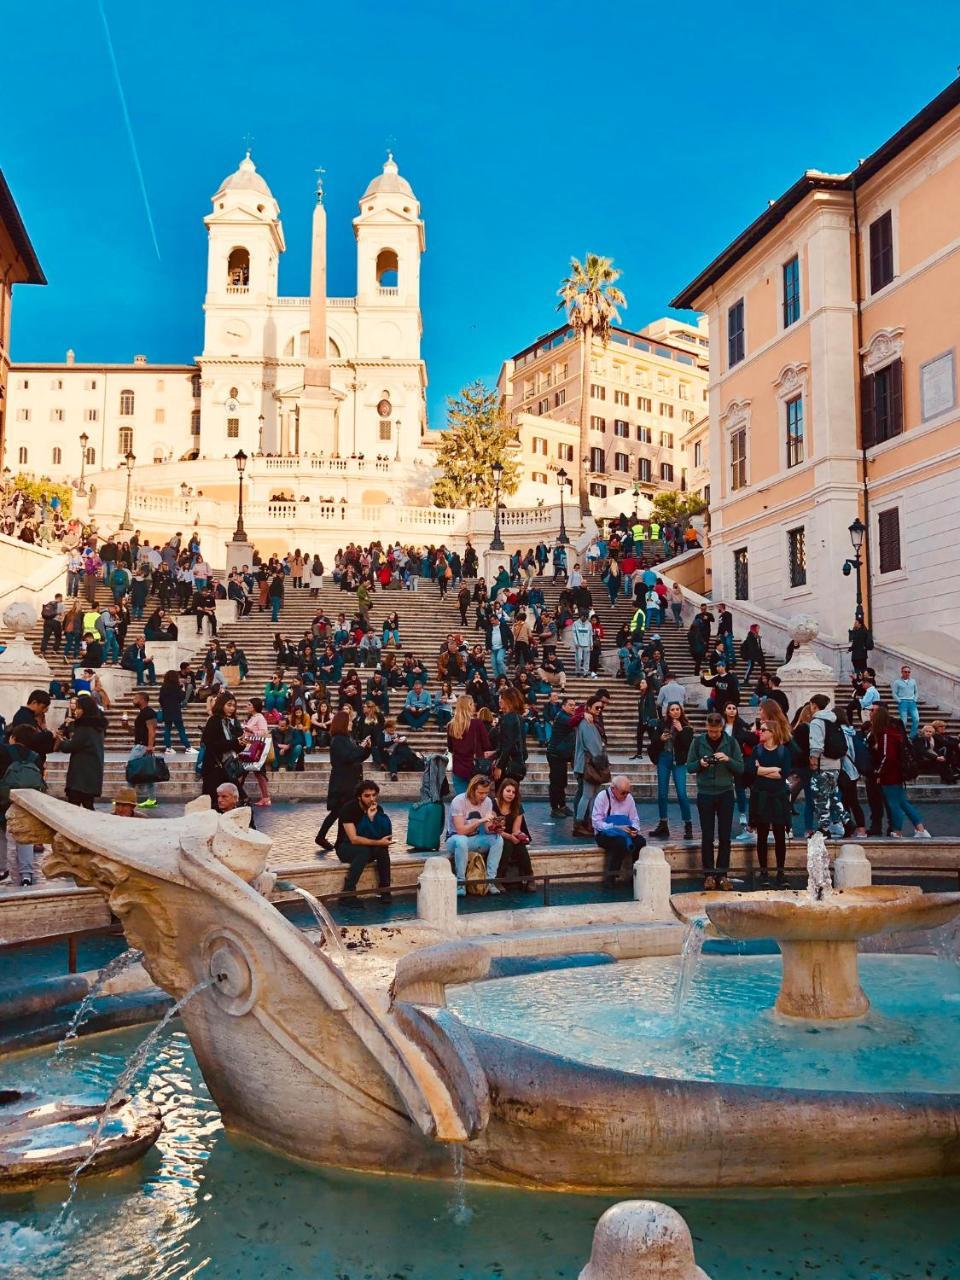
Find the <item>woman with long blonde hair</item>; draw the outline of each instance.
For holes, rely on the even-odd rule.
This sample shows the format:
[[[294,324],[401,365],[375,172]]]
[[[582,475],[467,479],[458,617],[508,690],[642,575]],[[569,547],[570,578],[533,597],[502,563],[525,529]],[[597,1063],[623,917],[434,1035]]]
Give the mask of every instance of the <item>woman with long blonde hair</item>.
[[[452,784],[454,795],[464,794],[471,779],[477,774],[476,760],[488,758],[492,755],[490,737],[485,723],[478,717],[474,701],[469,695],[463,694],[457,700],[452,719],[447,727],[448,748],[452,758]]]

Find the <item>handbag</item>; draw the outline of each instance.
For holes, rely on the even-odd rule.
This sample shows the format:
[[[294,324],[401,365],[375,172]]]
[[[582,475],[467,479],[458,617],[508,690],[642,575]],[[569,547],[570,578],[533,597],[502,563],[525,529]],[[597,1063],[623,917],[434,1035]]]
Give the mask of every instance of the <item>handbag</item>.
[[[595,757],[587,751],[584,768],[584,780],[596,786],[610,784],[612,776],[609,760],[605,752]]]
[[[473,896],[486,896],[489,892],[489,886],[486,882],[487,876],[487,868],[483,853],[478,850],[474,850],[469,853],[465,874],[466,894]]]
[[[225,779],[229,782],[239,785],[244,777],[245,771],[238,752],[226,752],[222,758],[222,767]]]
[[[490,758],[482,757],[475,757],[473,763],[473,775],[477,775],[487,777],[491,776],[494,760],[491,756]]]

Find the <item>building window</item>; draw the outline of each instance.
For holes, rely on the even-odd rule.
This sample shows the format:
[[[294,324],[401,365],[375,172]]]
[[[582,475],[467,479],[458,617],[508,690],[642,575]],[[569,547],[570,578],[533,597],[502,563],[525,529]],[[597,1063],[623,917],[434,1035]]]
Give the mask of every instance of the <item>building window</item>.
[[[97,383],[96,379],[89,379],[84,381],[84,391],[95,391],[97,388]]]
[[[614,390],[614,403],[623,406],[629,406],[630,401],[628,392],[620,390]]]
[[[685,468],[681,470],[680,491],[683,492],[687,492],[687,473]]]
[[[645,426],[640,426],[637,430],[637,438],[641,443],[652,444],[653,434],[653,429]]]
[[[614,419],[614,432],[615,436],[629,439],[629,425],[627,421],[620,419]]]
[[[749,598],[749,582],[748,549],[744,547],[734,551],[734,594],[736,599],[745,600]]]
[[[51,382],[51,390],[58,391],[63,390],[63,379],[53,379]]]
[[[129,416],[134,413],[135,397],[133,390],[126,389],[121,391],[120,395],[119,410],[120,415],[125,416]]]
[[[571,444],[558,443],[557,448],[557,456],[559,461],[574,462],[574,446]]]
[[[191,412],[190,423],[191,436],[200,436],[200,410],[194,410]]]
[[[693,425],[695,418],[694,411],[685,408],[682,412],[682,421],[686,424]]]
[[[562,388],[554,393],[554,407],[560,407],[564,405],[566,401],[566,390]]]
[[[531,444],[533,454],[540,454],[545,457],[548,455],[548,442],[546,438],[532,437]]]
[[[672,449],[674,446],[674,438],[672,433],[668,432],[660,432],[660,446],[663,448],[667,448]]]
[[[637,408],[643,412],[652,413],[652,401],[649,397],[641,396],[637,396]]]
[[[550,402],[548,396],[547,398],[543,398],[538,401],[536,412],[540,415],[549,414]]]
[[[681,381],[678,386],[678,395],[680,400],[689,400],[689,385]]]
[[[615,455],[614,470],[621,472],[629,473],[630,465],[629,455],[618,451]]]
[[[61,465],[62,461],[62,449],[59,447],[54,447],[52,451],[52,461],[53,465]]]
[[[903,430],[903,384],[902,361],[898,359],[864,378],[862,386],[862,446],[867,448],[900,435]]]
[[[709,505],[710,499],[710,485],[705,485],[703,491],[703,501]]]
[[[728,346],[728,366],[732,367],[744,359],[745,352],[744,329],[744,301],[742,298],[728,309],[727,324]]]
[[[605,400],[605,386],[598,384],[591,384],[590,389],[590,393],[591,397],[602,401]]]
[[[662,463],[660,466],[660,478],[662,482],[667,482],[672,483],[674,479],[674,469],[672,464],[666,463]]]
[[[590,451],[590,470],[595,473],[603,472],[605,467],[605,451],[599,447],[592,447]]]
[[[788,531],[789,580],[791,588],[798,588],[806,585],[807,580],[805,542],[805,528],[799,527]]]
[[[641,457],[638,461],[638,480],[649,483],[652,482],[652,468],[650,459]]]
[[[55,408],[50,410],[50,420],[53,422],[64,422],[64,409]]]
[[[380,441],[390,441],[392,438],[392,425],[390,419],[379,419],[379,437]]]
[[[31,417],[31,412],[29,408],[19,408],[17,412],[17,420],[23,422],[29,422]]]
[[[795,467],[804,461],[804,437],[803,404],[802,397],[798,396],[786,402],[786,459],[788,468]]]
[[[29,378],[21,378],[19,381],[19,390],[29,390]]]
[[[607,488],[606,484],[596,482],[592,482],[589,486],[589,492],[590,496],[600,498],[606,498],[607,494]]]
[[[605,418],[598,416],[590,416],[590,426],[592,430],[605,431]]]
[[[547,484],[548,480],[546,473],[540,472],[531,472],[531,479],[534,483]]]
[[[902,569],[901,551],[899,509],[893,508],[878,513],[879,555],[879,573],[884,574]]]
[[[165,389],[165,379],[156,379],[156,391],[162,393]]]
[[[794,255],[782,268],[783,302],[782,306],[783,322],[784,329],[790,326],[800,319],[800,281],[798,256]]]
[[[239,438],[239,418],[227,418],[227,438]]]
[[[85,410],[85,421],[90,422],[98,422],[98,410],[95,408],[89,408]]]
[[[126,427],[121,427],[118,433],[118,450],[122,457],[132,451],[133,443],[133,432],[132,428]]]
[[[747,483],[746,427],[742,427],[732,433],[730,439],[731,490],[735,491],[745,487]]]
[[[96,450],[94,446],[89,446],[86,451],[86,465],[91,466],[96,464]]]
[[[696,442],[694,446],[694,466],[699,468],[702,464],[702,446],[701,442]]]
[[[870,281],[871,293],[875,293],[891,282],[894,277],[892,220],[892,212],[888,210],[871,224],[869,229]]]
[[[674,416],[674,405],[662,402],[659,405],[659,412],[660,416],[672,419]]]
[[[20,447],[18,453],[18,458],[19,464],[23,465],[27,463],[28,459],[28,451],[26,447]]]
[[[201,378],[199,374],[194,374],[191,378],[191,388],[193,398],[198,399],[201,395]]]
[[[165,421],[165,409],[161,407],[156,407],[154,413],[154,420],[156,424],[163,424]]]

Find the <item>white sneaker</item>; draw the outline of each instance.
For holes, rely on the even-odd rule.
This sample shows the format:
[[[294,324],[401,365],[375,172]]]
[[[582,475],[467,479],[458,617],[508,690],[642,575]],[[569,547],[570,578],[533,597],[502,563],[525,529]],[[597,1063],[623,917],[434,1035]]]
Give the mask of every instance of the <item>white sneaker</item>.
[[[590,674],[590,678],[595,680],[599,678],[596,672],[591,672]]]
[[[932,839],[931,833],[925,829],[922,831],[915,831],[914,836],[915,839]]]
[[[746,830],[735,838],[734,842],[739,843],[755,843],[756,839],[755,833],[749,830]]]

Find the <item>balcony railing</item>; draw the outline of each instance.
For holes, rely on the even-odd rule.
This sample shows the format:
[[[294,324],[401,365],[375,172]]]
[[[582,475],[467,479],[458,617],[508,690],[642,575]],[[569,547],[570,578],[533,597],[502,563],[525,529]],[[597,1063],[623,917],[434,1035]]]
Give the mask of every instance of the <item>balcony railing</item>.
[[[232,295],[249,294],[249,286],[245,286],[227,285],[226,290],[227,294]]]

